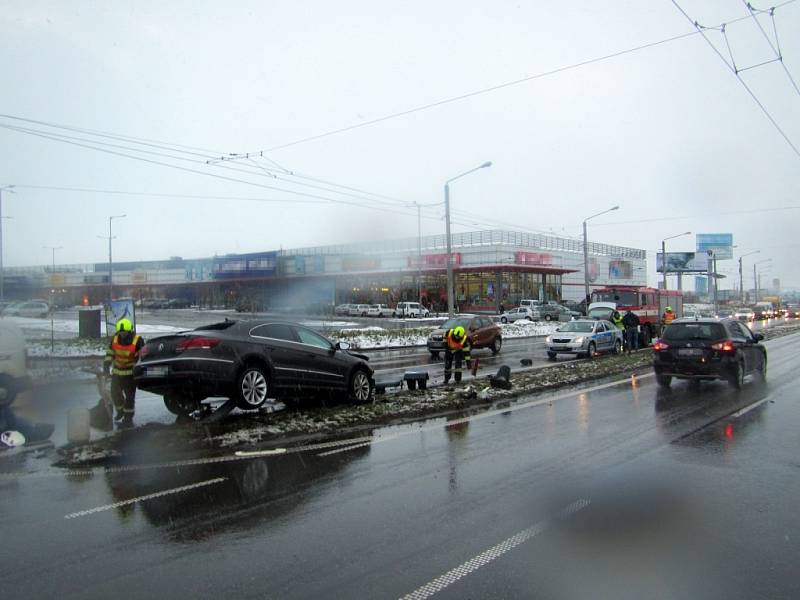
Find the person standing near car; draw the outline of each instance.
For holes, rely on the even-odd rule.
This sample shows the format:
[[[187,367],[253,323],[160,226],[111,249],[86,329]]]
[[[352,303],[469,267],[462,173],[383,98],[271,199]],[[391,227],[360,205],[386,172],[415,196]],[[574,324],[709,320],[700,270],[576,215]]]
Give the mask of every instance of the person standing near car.
[[[624,337],[625,327],[622,317],[618,311],[614,311],[611,320],[614,325],[622,332]]]
[[[111,394],[116,412],[115,421],[121,430],[133,427],[133,418],[135,410],[135,398],[136,386],[133,376],[133,368],[139,357],[139,353],[144,344],[144,339],[135,333],[131,322],[127,317],[117,321],[115,334],[107,351],[104,363],[104,371],[111,376]]]
[[[640,321],[639,317],[629,309],[621,320],[625,328],[625,338],[626,348],[629,353],[634,350],[638,350],[638,342]]]
[[[471,344],[463,326],[458,326],[449,330],[446,335],[445,363],[444,370],[444,383],[448,384],[452,373],[457,384],[462,380],[462,363],[466,362],[469,369],[471,357],[470,359]],[[455,368],[453,371],[453,363],[455,360]]]

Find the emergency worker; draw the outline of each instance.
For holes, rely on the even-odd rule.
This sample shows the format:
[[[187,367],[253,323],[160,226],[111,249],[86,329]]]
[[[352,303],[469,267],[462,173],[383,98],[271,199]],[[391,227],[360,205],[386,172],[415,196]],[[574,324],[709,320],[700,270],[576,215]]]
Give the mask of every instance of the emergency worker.
[[[136,386],[133,376],[133,368],[139,356],[139,352],[144,345],[144,340],[134,332],[131,320],[124,318],[118,321],[116,325],[116,332],[107,351],[104,363],[104,371],[111,374],[111,394],[116,412],[115,419],[119,428],[124,429],[132,427],[135,408],[135,398]]]
[[[667,306],[663,315],[662,316],[662,321],[665,326],[670,324],[675,320],[675,315],[671,306]]]
[[[454,379],[457,384],[462,380],[462,362],[466,362],[469,369],[471,345],[465,330],[463,326],[458,326],[447,331],[446,339],[445,360],[444,375],[444,383],[447,384],[450,380],[454,358],[455,360]]]
[[[629,353],[634,350],[638,350],[638,344],[640,320],[636,314],[630,310],[628,310],[622,319],[625,328],[626,348]]]
[[[618,329],[624,333],[625,329],[625,326],[623,322],[623,318],[618,311],[614,311],[612,317],[612,322]]]

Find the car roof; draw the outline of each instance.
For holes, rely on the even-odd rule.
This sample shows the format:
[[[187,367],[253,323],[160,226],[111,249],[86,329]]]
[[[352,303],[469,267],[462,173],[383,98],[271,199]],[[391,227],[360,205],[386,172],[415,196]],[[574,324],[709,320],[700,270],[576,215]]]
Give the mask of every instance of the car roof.
[[[684,317],[673,320],[672,324],[699,323],[718,323],[726,321],[729,322],[733,322],[733,320],[728,318],[722,319],[718,319],[714,317]]]

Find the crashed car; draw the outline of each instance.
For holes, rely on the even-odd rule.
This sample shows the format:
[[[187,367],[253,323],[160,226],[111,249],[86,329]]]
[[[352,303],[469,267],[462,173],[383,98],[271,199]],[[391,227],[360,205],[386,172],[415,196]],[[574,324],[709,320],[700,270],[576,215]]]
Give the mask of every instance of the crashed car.
[[[548,358],[555,359],[558,354],[571,354],[578,356],[594,357],[598,352],[610,351],[618,355],[623,349],[623,332],[608,320],[582,319],[577,319],[564,324],[552,334],[546,337],[545,342]]]
[[[368,402],[374,391],[373,371],[369,366],[367,357],[349,351],[349,344],[342,342],[335,344],[313,330],[294,323],[261,320],[249,321],[227,320],[193,330],[151,340],[140,350],[140,358],[134,369],[134,377],[138,388],[163,396],[166,408],[174,414],[185,415],[198,410],[202,401],[210,397],[226,397],[234,400],[239,408],[246,410],[259,409],[268,399],[291,400],[324,394],[336,396],[356,402]]]
[[[446,321],[441,327],[431,332],[427,341],[427,348],[432,358],[437,359],[440,353],[445,351],[447,343],[445,338],[448,330],[461,326],[466,330],[471,344],[471,349],[489,348],[493,354],[498,354],[502,346],[501,328],[488,317],[469,315],[458,315]]]

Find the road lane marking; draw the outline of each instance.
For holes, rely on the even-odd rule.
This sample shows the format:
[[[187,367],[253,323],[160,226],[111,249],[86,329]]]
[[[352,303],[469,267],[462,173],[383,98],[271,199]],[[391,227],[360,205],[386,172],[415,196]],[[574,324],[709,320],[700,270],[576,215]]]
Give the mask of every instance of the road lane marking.
[[[370,446],[374,443],[374,439],[369,441],[360,443],[359,444],[351,445],[320,453],[317,454],[318,457],[323,457],[352,450],[363,447]]]
[[[73,513],[64,516],[65,519],[72,519],[93,514],[144,501],[169,495],[180,493],[194,489],[220,483],[227,480],[226,476],[205,481],[166,490],[139,497]]]
[[[761,400],[743,408],[731,414],[729,418],[737,418],[751,411],[767,402],[771,400],[769,396]]]
[[[247,451],[236,451],[235,456],[244,458],[270,456],[284,454],[287,452],[287,448],[278,448],[269,450]]]
[[[563,509],[553,518],[541,521],[492,547],[412,592],[401,597],[401,600],[424,600],[443,590],[471,573],[495,560],[525,542],[543,532],[557,519],[564,519],[576,513],[589,505],[590,501],[585,499],[581,499],[569,505]]]

